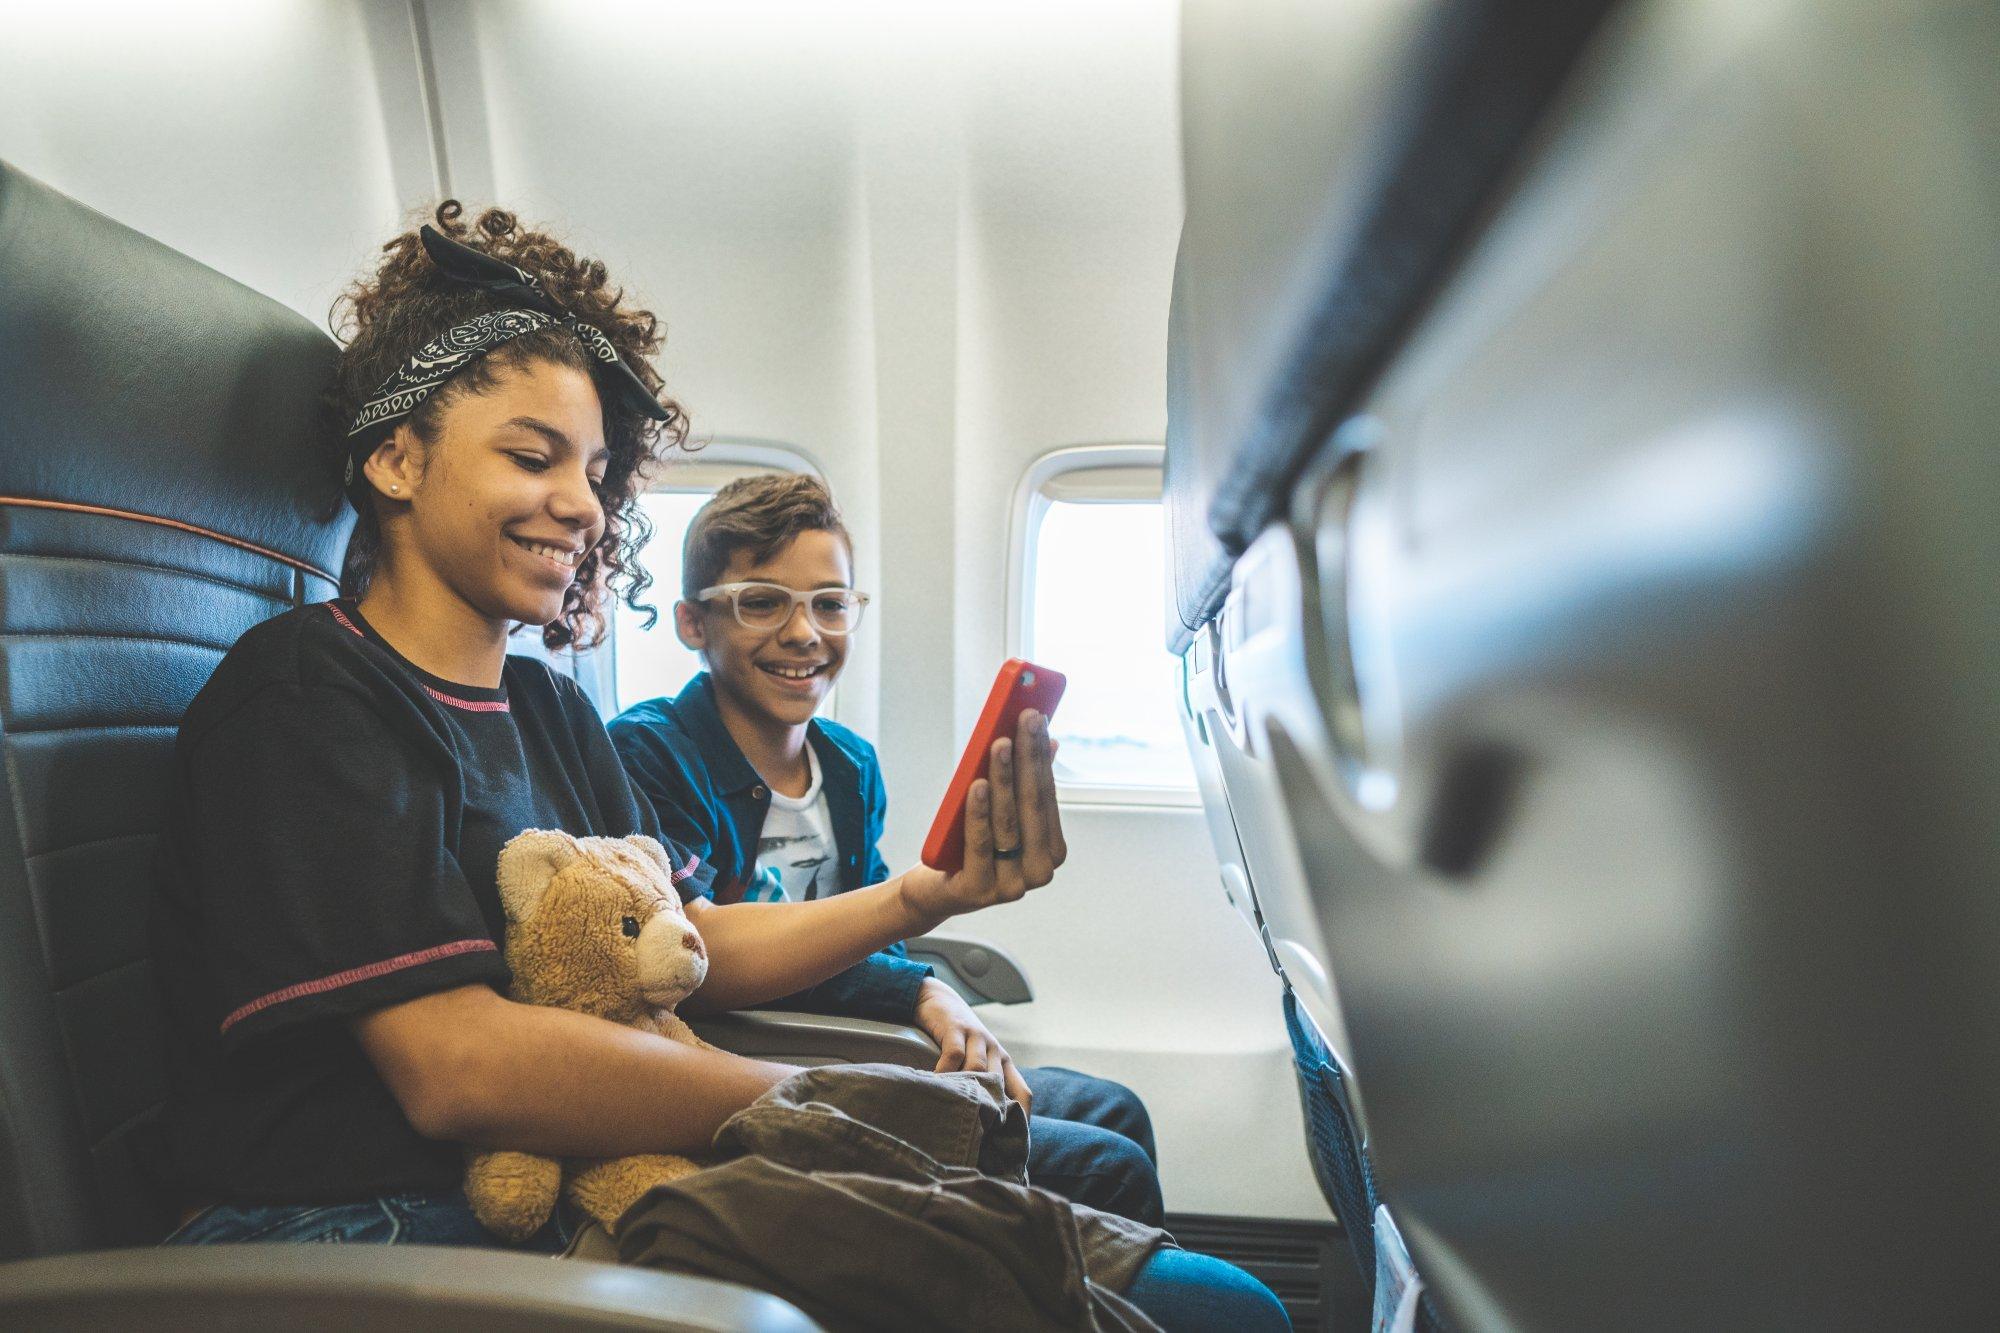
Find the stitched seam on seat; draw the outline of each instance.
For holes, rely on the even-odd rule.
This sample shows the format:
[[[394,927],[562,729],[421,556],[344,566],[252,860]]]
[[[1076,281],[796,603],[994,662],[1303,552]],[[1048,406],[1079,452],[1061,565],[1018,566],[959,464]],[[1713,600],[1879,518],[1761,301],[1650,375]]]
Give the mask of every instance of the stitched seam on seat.
[[[156,643],[190,647],[224,653],[234,644],[222,644],[157,634],[80,630],[0,630],[0,641],[15,639],[74,639],[90,641],[105,640]]]
[[[60,999],[78,988],[112,975],[147,964],[151,961],[150,955],[143,955],[113,965],[50,990],[49,994],[54,998]]]
[[[0,496],[0,507],[8,506],[49,510],[57,512],[83,513],[146,523],[203,537],[274,560],[298,570],[332,581],[334,576],[301,560],[243,539],[182,521],[140,512],[84,503],[15,496]]]
[[[29,821],[23,798],[27,787],[21,780],[19,758],[22,747],[16,743],[17,737],[59,735],[67,732],[85,734],[90,732],[117,733],[137,733],[148,736],[171,735],[178,733],[178,726],[140,726],[135,727],[58,728],[23,733],[0,727],[0,762],[4,762],[9,789],[14,795],[14,816],[24,858],[31,859],[41,854],[40,849],[31,849],[29,834],[40,830],[40,821]],[[108,837],[127,835],[102,835]]]
[[[23,728],[10,725],[5,726],[5,736],[10,740],[33,736],[44,736],[71,733],[81,734],[98,733],[177,733],[180,725],[179,719],[160,722],[144,722],[48,727],[31,727]]]
[[[29,862],[78,850],[117,842],[160,837],[158,831],[142,831],[89,838],[75,843],[42,851],[24,854],[24,861]]]
[[[0,550],[0,560],[40,560],[82,564],[103,565],[146,570],[209,583],[253,596],[285,606],[290,606],[290,595],[276,593],[219,576],[151,562],[117,557],[61,552]]]
[[[151,642],[188,647],[220,656],[226,654],[228,648],[162,636],[136,635],[111,632],[103,633],[80,633],[65,631],[15,631],[0,633],[0,642],[16,639],[70,639],[111,642]],[[8,736],[36,735],[59,731],[81,729],[70,727],[20,727],[10,722],[4,727]],[[178,730],[179,717],[159,722],[126,722],[106,725],[122,728],[164,726]]]
[[[93,1152],[106,1146],[115,1138],[129,1131],[149,1116],[157,1114],[165,1104],[164,1098],[153,1102],[104,1132],[102,1136],[89,1142],[88,1150]]]

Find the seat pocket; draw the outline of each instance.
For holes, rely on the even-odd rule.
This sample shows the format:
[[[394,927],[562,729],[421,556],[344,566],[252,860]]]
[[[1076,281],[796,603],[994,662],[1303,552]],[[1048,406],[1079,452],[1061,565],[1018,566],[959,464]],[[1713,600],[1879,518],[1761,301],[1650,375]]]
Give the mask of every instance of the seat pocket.
[[[1302,1010],[1292,989],[1287,985],[1282,1000],[1305,1120],[1311,1163],[1319,1188],[1342,1225],[1360,1270],[1372,1290],[1376,1265],[1372,1219],[1378,1202],[1364,1146],[1350,1109],[1346,1078],[1314,1022]]]

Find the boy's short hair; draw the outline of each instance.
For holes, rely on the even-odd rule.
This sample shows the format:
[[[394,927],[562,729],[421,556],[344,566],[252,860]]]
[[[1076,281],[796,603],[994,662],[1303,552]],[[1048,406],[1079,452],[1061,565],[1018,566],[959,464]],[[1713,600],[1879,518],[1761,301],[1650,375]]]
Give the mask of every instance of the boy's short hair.
[[[837,534],[852,553],[852,541],[826,484],[810,474],[768,473],[739,478],[722,487],[695,515],[684,538],[681,597],[693,602],[701,589],[714,585],[738,551],[748,550],[761,563],[803,532],[826,531]]]

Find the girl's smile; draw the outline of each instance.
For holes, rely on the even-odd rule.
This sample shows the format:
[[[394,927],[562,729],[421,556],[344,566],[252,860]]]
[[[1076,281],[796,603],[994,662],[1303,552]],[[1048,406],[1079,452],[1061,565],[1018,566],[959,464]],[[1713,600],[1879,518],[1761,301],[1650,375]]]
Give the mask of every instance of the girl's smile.
[[[508,368],[489,389],[450,402],[434,443],[387,447],[368,465],[394,477],[407,501],[383,515],[392,560],[420,565],[435,583],[467,608],[495,625],[545,624],[561,615],[568,593],[605,528],[599,491],[607,464],[600,399],[590,375],[572,367],[536,360]]]

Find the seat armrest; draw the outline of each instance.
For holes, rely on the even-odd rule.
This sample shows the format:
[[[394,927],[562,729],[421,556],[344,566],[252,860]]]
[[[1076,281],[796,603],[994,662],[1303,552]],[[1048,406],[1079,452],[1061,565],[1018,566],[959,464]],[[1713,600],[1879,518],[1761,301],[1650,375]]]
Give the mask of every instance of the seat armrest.
[[[1035,995],[1018,960],[999,946],[975,940],[928,934],[905,942],[911,960],[931,965],[940,979],[960,993],[971,1006],[987,1003],[1013,1004],[1031,1001]]]
[[[41,1330],[282,1328],[294,1333],[318,1330],[435,1330],[441,1333],[525,1333],[529,1330],[754,1330],[758,1333],[803,1333],[818,1326],[779,1298],[721,1281],[508,1251],[413,1245],[324,1246],[289,1244],[230,1244],[83,1253],[0,1264],[0,1327]]]
[[[863,1019],[769,1010],[743,1010],[723,1014],[686,1017],[693,1030],[709,1043],[738,1055],[801,1065],[849,1063],[889,1063],[924,1069],[935,1069],[940,1049],[920,1029]]]

